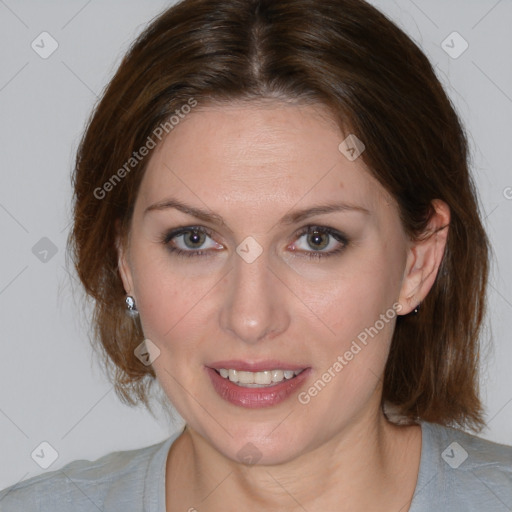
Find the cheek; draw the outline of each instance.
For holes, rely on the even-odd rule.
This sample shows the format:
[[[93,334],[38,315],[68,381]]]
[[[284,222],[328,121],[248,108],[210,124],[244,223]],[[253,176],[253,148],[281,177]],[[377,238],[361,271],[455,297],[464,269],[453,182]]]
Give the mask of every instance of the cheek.
[[[329,328],[330,332],[324,339],[331,340],[325,347],[330,354],[331,365],[337,356],[347,354],[346,360],[350,360],[351,373],[358,367],[368,367],[380,372],[386,360],[397,315],[396,304],[400,290],[401,260],[397,254],[390,253],[386,244],[383,243],[368,250],[357,252],[341,266],[338,272],[334,272],[319,294],[310,298],[313,304],[312,308]]]
[[[394,246],[378,240],[372,244],[368,243],[326,263],[300,262],[280,267],[281,277],[293,294],[284,288],[281,306],[292,319],[288,332],[282,333],[282,337],[311,338],[318,348],[312,356],[322,365],[332,363],[334,358],[350,349],[352,341],[357,340],[364,348],[364,358],[359,353],[356,359],[376,358],[380,361],[387,352],[394,322],[387,318],[385,325],[377,324],[378,335],[375,335],[375,326],[381,315],[389,311],[398,296],[399,257],[388,249]],[[229,268],[212,266],[207,273],[199,263],[176,262],[160,248],[142,247],[134,252],[134,289],[145,337],[150,339],[169,354],[195,357],[202,343],[209,344],[208,333],[222,334],[218,321],[220,311],[229,294],[227,287],[233,284],[228,272]],[[275,280],[275,287],[284,286],[279,280]],[[276,294],[283,290],[275,289]]]
[[[208,289],[212,286],[208,278],[198,279],[179,271],[180,266],[173,266],[170,258],[165,255],[150,256],[150,251],[141,251],[134,259],[134,288],[137,299],[137,304],[145,337],[163,343],[170,339],[183,339],[183,334],[187,333],[190,337],[201,323],[202,311],[201,307],[207,298]]]

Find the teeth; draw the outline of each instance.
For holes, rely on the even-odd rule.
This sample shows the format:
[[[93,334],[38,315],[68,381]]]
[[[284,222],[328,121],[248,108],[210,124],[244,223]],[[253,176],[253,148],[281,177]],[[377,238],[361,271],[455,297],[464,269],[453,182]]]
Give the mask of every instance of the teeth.
[[[240,376],[239,377],[239,382],[244,383],[249,383],[262,384],[267,385],[272,383],[272,371],[264,371],[262,372],[256,372],[253,374],[250,372],[239,372]]]
[[[283,380],[284,376],[284,372],[281,370],[274,370],[270,373],[272,374],[272,382],[280,382]]]
[[[304,370],[298,370],[294,371],[288,370],[283,371],[278,369],[274,370],[269,370],[257,372],[243,371],[239,371],[232,369],[219,369],[218,371],[223,378],[226,378],[235,383],[244,387],[263,387],[291,379],[303,371]]]

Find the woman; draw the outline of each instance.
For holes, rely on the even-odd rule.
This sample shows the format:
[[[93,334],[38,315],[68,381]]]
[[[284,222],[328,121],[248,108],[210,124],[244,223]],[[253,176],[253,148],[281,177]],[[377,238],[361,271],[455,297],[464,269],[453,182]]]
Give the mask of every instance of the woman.
[[[458,429],[480,430],[484,424],[478,389],[478,337],[484,316],[489,244],[480,219],[474,185],[468,171],[466,139],[459,120],[425,56],[403,32],[371,6],[360,0],[185,0],[159,16],[132,46],[93,114],[79,149],[74,177],[75,206],[70,245],[80,280],[96,302],[94,325],[120,398],[128,404],[148,403],[149,386],[156,380],[185,421],[185,427],[167,440],[147,448],[110,454],[96,461],[80,461],[6,489],[0,495],[1,510],[149,510],[153,511],[282,510],[384,511],[471,510],[499,511],[512,507],[512,447],[491,443]]]

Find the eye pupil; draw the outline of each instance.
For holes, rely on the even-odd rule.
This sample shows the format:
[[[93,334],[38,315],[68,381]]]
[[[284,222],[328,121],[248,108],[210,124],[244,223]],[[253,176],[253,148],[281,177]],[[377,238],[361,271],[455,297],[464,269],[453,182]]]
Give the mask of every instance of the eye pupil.
[[[328,235],[324,234],[322,234],[318,231],[313,231],[308,237],[308,242],[312,248],[313,246],[315,250],[316,250],[325,248],[328,244]],[[322,238],[324,238],[324,242],[322,244]],[[313,245],[310,243],[313,242]]]
[[[204,238],[205,234],[197,231],[189,231],[185,237],[184,236],[184,241],[187,246],[188,247],[194,249],[196,244],[200,246],[204,244]],[[190,245],[189,240],[193,241]]]

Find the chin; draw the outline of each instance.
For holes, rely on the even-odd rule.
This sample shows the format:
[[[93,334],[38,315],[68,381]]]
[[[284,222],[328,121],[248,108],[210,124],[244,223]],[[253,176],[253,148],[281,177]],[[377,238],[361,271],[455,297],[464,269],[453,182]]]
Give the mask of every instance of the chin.
[[[288,462],[300,456],[307,441],[298,437],[296,427],[291,431],[281,426],[276,428],[276,421],[257,425],[253,424],[249,426],[240,425],[236,431],[229,430],[231,436],[222,435],[222,439],[209,439],[216,450],[235,462],[249,465],[276,465]]]

